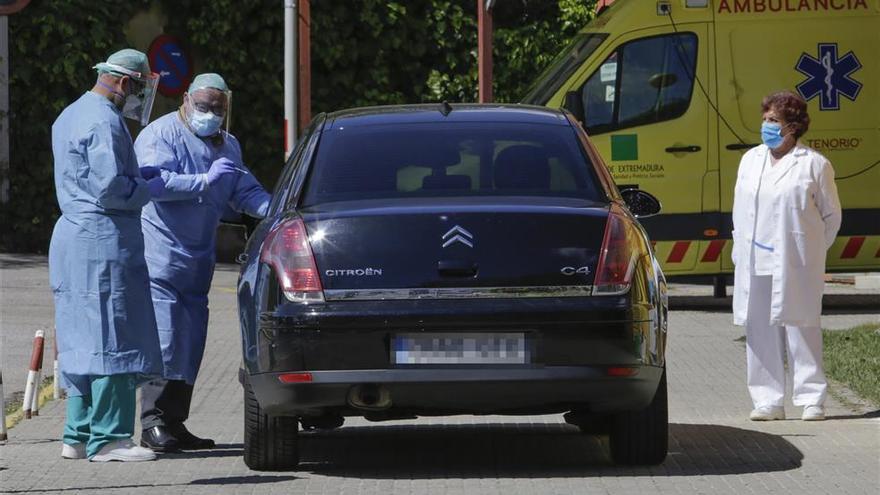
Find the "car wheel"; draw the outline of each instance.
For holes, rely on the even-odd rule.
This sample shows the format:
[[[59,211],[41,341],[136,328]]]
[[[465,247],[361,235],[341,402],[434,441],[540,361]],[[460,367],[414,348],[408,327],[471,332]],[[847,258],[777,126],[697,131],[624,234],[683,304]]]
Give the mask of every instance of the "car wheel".
[[[612,422],[609,438],[611,457],[616,464],[631,465],[653,465],[661,463],[666,457],[668,449],[668,416],[666,370],[664,370],[654,398],[648,407],[639,411],[626,412],[615,415]]]
[[[245,378],[244,383],[244,462],[249,468],[259,471],[276,471],[291,470],[297,467],[299,461],[298,444],[298,422],[296,417],[272,417],[263,412],[254,394],[249,381]]]

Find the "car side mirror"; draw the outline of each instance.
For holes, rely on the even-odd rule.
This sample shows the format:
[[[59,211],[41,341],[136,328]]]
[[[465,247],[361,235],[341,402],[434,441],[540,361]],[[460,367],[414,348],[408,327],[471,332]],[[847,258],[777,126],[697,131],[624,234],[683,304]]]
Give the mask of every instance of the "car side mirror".
[[[638,189],[624,189],[620,194],[632,214],[638,218],[646,218],[658,214],[662,208],[660,202],[656,197],[649,193]]]
[[[576,120],[582,124],[585,122],[585,109],[579,92],[575,91],[570,91],[565,94],[563,109],[568,111],[574,116]]]

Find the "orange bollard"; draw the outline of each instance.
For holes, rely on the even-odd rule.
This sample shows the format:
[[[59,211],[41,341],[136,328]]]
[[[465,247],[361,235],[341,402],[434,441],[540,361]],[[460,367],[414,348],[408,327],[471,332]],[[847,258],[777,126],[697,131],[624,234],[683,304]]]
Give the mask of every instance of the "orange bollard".
[[[33,399],[31,410],[32,416],[39,416],[39,400],[43,375],[42,371],[44,358],[44,343],[45,339],[44,338],[40,344],[38,365],[37,369]]]
[[[23,402],[24,417],[29,420],[32,416],[32,409],[35,396],[39,396],[39,385],[36,381],[41,367],[43,347],[44,347],[44,330],[37,330],[35,334],[32,353],[27,380],[25,390],[25,394]]]

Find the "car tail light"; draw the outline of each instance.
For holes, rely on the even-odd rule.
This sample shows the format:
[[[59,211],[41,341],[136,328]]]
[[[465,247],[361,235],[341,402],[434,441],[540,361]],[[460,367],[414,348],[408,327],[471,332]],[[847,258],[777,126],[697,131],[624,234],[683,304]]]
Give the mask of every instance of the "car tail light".
[[[266,237],[261,254],[261,261],[271,266],[275,273],[284,295],[289,301],[305,303],[314,302],[323,302],[324,298],[321,282],[304,224],[301,218],[293,218],[284,221],[274,228]]]
[[[607,367],[607,375],[610,377],[629,377],[637,375],[639,372],[639,367]]]
[[[633,272],[640,249],[641,244],[638,239],[638,235],[632,222],[617,204],[612,204],[609,213],[593,286],[593,295],[609,295],[622,294],[629,290]]]
[[[288,373],[282,374],[278,376],[279,381],[283,383],[309,383],[313,381],[313,377],[311,373],[304,372],[302,373]]]

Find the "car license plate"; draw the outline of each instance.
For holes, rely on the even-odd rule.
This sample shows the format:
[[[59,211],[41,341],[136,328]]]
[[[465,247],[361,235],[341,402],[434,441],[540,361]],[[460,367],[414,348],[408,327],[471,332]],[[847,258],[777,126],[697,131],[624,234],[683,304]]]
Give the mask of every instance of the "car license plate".
[[[446,364],[529,364],[531,360],[531,353],[524,333],[402,333],[394,335],[392,353],[392,362],[399,365]]]

